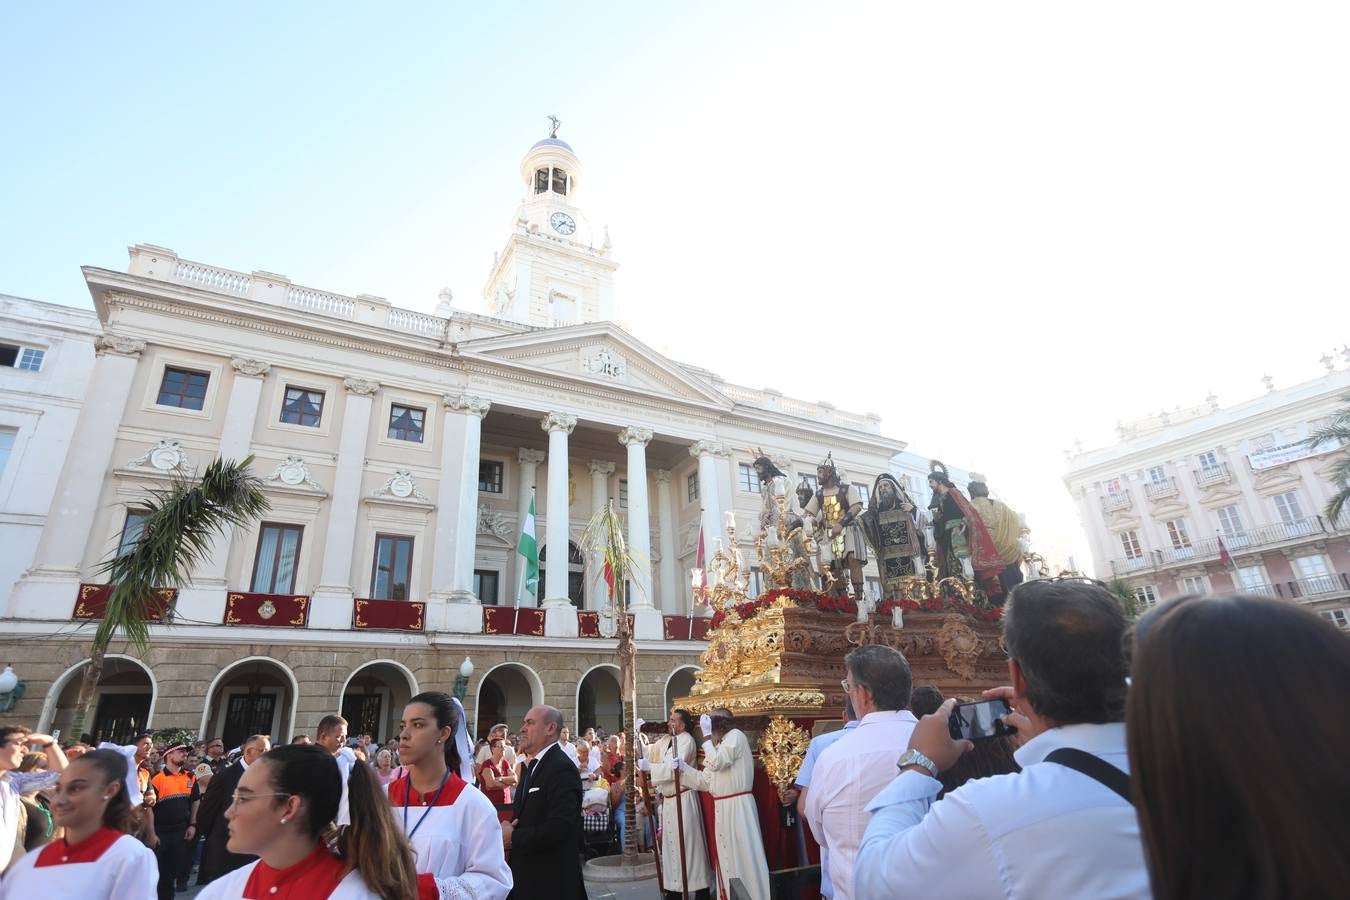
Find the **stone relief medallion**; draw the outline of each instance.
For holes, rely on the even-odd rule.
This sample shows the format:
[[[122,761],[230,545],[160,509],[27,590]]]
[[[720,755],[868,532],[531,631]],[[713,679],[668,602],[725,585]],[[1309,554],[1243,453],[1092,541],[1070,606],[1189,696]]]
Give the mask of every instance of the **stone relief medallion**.
[[[160,472],[171,472],[183,470],[188,466],[187,456],[179,442],[165,439],[161,439],[143,455],[129,461],[127,466],[138,467],[148,466]]]
[[[265,621],[269,620],[276,615],[277,609],[272,600],[265,600],[260,605],[258,611],[259,618]]]
[[[627,364],[625,359],[607,348],[601,348],[586,357],[584,361],[584,369],[592,374],[616,380],[624,380],[627,375]]]
[[[977,632],[960,616],[950,615],[945,620],[938,634],[938,649],[949,671],[961,678],[974,681],[976,675],[977,662],[984,648],[984,643]]]
[[[270,482],[278,482],[289,487],[306,488],[317,491],[324,490],[313,478],[307,464],[302,457],[293,455],[287,457],[284,462],[280,463],[266,480]]]
[[[389,481],[387,486],[390,494],[396,497],[402,498],[406,498],[412,495],[415,489],[414,482],[409,472],[405,471],[398,471]]]

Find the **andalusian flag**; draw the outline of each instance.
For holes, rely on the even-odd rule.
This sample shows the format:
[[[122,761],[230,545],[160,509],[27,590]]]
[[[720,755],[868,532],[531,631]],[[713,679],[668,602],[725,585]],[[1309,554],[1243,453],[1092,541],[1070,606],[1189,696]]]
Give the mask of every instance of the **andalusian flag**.
[[[531,597],[537,597],[539,577],[539,555],[536,537],[536,524],[535,501],[532,493],[529,509],[523,524],[517,550],[518,554],[524,557],[524,587]]]

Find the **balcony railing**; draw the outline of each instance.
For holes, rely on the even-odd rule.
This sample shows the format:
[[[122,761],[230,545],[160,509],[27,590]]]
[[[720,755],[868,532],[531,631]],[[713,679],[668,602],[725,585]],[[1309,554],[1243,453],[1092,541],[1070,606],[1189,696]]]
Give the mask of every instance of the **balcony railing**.
[[[1107,493],[1101,499],[1102,504],[1104,511],[1111,512],[1132,507],[1132,497],[1127,493]]]
[[[1202,487],[1231,482],[1232,474],[1227,463],[1221,463],[1216,466],[1204,466],[1192,471],[1197,485]]]
[[[1179,489],[1175,477],[1168,477],[1160,481],[1150,481],[1145,484],[1145,492],[1148,499],[1153,500],[1158,500],[1173,497],[1179,495]]]
[[[1284,586],[1288,591],[1291,599],[1299,599],[1312,601],[1321,599],[1327,595],[1341,593],[1350,592],[1350,576],[1342,573],[1334,573],[1288,582]]]
[[[1136,572],[1141,570],[1216,559],[1220,556],[1219,544],[1220,538],[1226,550],[1231,554],[1276,546],[1323,534],[1332,533],[1331,525],[1324,518],[1319,516],[1260,526],[1244,531],[1193,541],[1190,547],[1156,550],[1135,559],[1118,558],[1111,561],[1112,570],[1117,575]]]

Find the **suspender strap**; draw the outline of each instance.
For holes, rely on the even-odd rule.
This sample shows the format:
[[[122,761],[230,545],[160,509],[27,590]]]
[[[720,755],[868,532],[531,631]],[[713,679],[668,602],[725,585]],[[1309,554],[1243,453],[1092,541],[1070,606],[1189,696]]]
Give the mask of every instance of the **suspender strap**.
[[[1053,751],[1045,757],[1045,761],[1056,763],[1079,772],[1107,787],[1133,806],[1128,774],[1094,755],[1074,748],[1060,748]]]

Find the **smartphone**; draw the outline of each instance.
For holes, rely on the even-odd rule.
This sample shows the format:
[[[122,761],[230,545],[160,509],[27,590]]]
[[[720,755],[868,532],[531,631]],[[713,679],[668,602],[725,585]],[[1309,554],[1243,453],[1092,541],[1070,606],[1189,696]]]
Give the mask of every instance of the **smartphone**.
[[[988,700],[959,704],[953,708],[949,721],[949,731],[954,740],[968,739],[972,741],[1015,734],[1017,729],[1005,724],[1001,718],[1011,712],[1006,699],[996,698]]]

